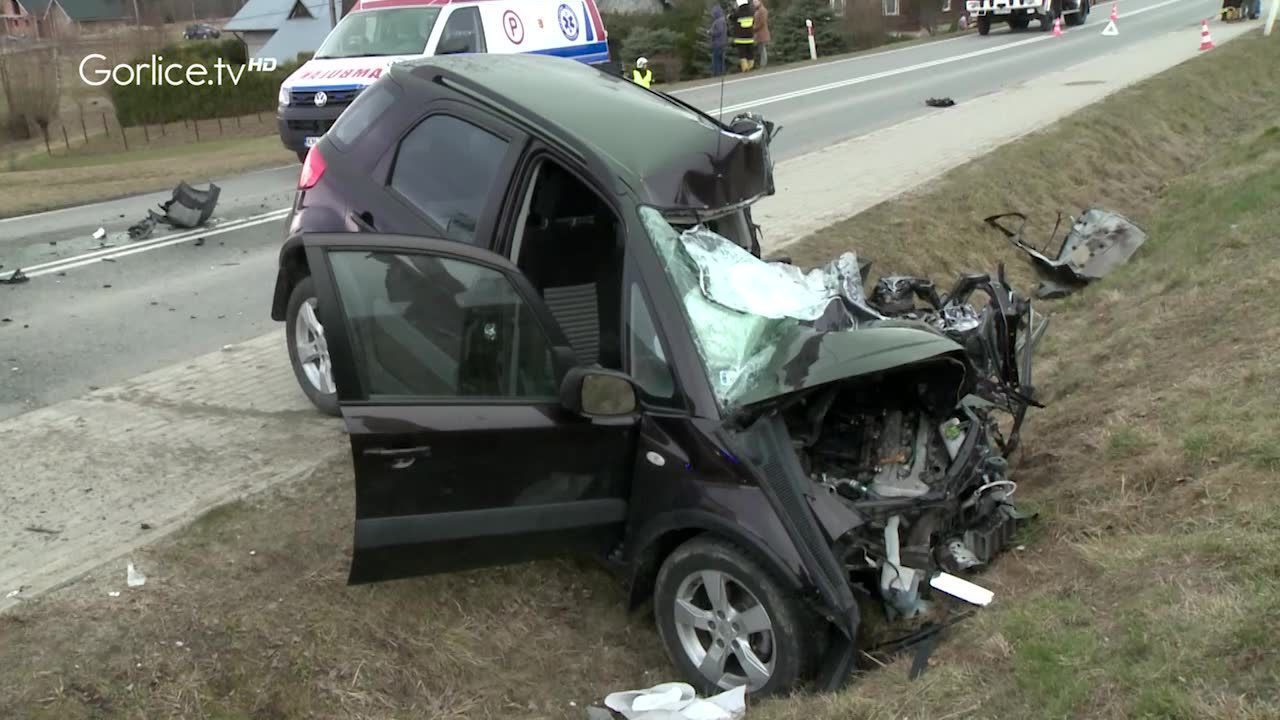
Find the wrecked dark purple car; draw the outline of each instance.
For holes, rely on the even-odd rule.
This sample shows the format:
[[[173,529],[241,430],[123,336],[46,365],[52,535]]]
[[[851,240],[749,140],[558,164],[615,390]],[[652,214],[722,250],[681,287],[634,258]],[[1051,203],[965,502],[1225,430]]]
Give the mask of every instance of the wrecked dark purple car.
[[[354,103],[308,158],[281,260],[272,316],[287,323],[290,353],[301,384],[320,408],[342,416],[352,444],[357,512],[350,582],[360,583],[576,553],[598,556],[623,577],[634,605],[652,599],[659,635],[679,673],[704,690],[745,685],[756,694],[841,684],[853,668],[863,608],[877,602],[898,617],[920,614],[936,586],[970,600],[977,589],[954,575],[991,561],[1019,523],[1007,461],[1033,396],[1030,359],[1044,323],[998,274],[966,276],[947,294],[920,278],[882,277],[865,293],[868,266],[849,253],[808,274],[785,262],[762,261],[750,205],[773,191],[769,143],[777,129],[754,115],[723,123],[668,97],[555,57],[487,56],[429,58],[396,65]]]

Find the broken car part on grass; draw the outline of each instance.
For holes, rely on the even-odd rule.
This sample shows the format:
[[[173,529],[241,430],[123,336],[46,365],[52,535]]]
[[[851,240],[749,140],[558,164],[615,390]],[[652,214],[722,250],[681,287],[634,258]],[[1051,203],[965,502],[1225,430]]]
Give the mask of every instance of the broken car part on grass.
[[[1036,293],[1042,299],[1061,298],[1079,289],[1092,281],[1103,278],[1117,267],[1126,263],[1147,238],[1146,233],[1132,221],[1116,213],[1091,207],[1075,220],[1053,256],[1048,256],[1048,250],[1061,225],[1062,217],[1060,212],[1054,229],[1044,247],[1037,249],[1025,240],[1023,233],[1028,217],[1021,213],[1006,213],[985,218],[984,222],[998,230],[1016,247],[1028,255],[1041,281]],[[1020,221],[1017,228],[1012,228],[1004,222],[1011,219]]]
[[[127,229],[129,238],[134,241],[146,239],[153,233],[156,226],[161,223],[174,227],[189,229],[204,225],[210,218],[218,200],[220,188],[211,182],[206,190],[199,190],[182,181],[175,188],[169,200],[159,204],[162,214],[149,209],[147,216]]]
[[[359,96],[312,150],[281,252],[271,317],[286,322],[287,347],[298,382],[319,409],[343,417],[353,454],[356,518],[349,583],[364,583],[575,553],[601,557],[624,578],[632,608],[651,600],[658,635],[678,673],[705,697],[740,686],[758,694],[785,693],[807,684],[833,691],[855,670],[864,609],[914,619],[945,592],[982,604],[991,596],[958,576],[992,561],[1026,517],[1017,511],[1009,462],[1024,412],[1035,404],[1030,360],[1045,323],[998,273],[962,276],[946,294],[924,278],[883,277],[869,285],[870,265],[849,252],[808,273],[783,261],[764,261],[751,205],[774,192],[770,146],[778,128],[754,114],[725,123],[677,100],[555,57],[489,55],[429,57],[397,64]],[[382,162],[409,169],[405,188],[453,188],[461,167],[494,191],[490,200],[440,205],[429,192],[412,211]],[[441,104],[459,108],[479,130],[433,120]],[[439,126],[467,142],[422,143],[419,135]],[[492,160],[484,169],[469,161],[480,153]]]

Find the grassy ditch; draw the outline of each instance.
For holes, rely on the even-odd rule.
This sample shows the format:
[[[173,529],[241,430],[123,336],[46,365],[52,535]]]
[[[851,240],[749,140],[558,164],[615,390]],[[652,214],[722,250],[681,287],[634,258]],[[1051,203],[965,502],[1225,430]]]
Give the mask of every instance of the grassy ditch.
[[[169,126],[164,140],[123,151],[118,139],[93,138],[89,146],[75,148],[70,155],[46,156],[43,150],[20,161],[14,170],[0,173],[0,217],[7,217],[171,188],[181,180],[199,183],[248,171],[297,163],[295,154],[282,146],[274,131],[265,124],[251,126],[247,123],[239,131],[229,124],[224,137],[204,135],[201,142],[196,142],[193,131],[178,124]],[[130,137],[139,131],[130,129]]]
[[[1276,227],[1280,226],[1280,131],[1274,115],[1280,87],[1255,81],[1280,62],[1280,44],[1248,36],[951,173],[918,194],[888,203],[789,247],[794,257],[814,262],[851,246],[892,270],[930,272],[937,278],[1006,260],[1018,279],[1030,274],[1003,239],[982,228],[978,218],[1013,204],[1044,215],[1094,202],[1125,212],[1148,227],[1152,237],[1129,266],[1070,300],[1045,305],[1056,315],[1038,370],[1050,407],[1034,416],[1015,466],[1024,501],[1042,513],[1023,551],[1011,553],[980,579],[997,592],[998,602],[949,634],[923,678],[910,683],[905,661],[868,675],[841,693],[762,702],[748,716],[759,720],[1000,717],[1071,718],[1267,718],[1280,715],[1280,505],[1272,499],[1280,472],[1280,387],[1270,358],[1279,348]],[[672,678],[648,616],[624,614],[621,590],[607,574],[569,562],[545,563],[356,588],[344,587],[351,501],[346,464],[336,464],[297,486],[210,513],[189,531],[133,557],[151,578],[143,589],[125,589],[122,562],[0,618],[0,718],[150,717],[267,718],[284,717],[581,718],[583,705],[615,690]]]

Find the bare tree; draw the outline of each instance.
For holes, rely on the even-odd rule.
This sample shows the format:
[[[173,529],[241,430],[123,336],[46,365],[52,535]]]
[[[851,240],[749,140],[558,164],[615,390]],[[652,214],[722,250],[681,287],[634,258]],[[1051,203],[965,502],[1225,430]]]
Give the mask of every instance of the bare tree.
[[[57,66],[59,58],[56,47],[36,48],[0,54],[0,88],[6,103],[5,129],[10,137],[16,139],[30,138],[32,130],[38,128],[44,133],[57,115],[60,92],[59,72]]]

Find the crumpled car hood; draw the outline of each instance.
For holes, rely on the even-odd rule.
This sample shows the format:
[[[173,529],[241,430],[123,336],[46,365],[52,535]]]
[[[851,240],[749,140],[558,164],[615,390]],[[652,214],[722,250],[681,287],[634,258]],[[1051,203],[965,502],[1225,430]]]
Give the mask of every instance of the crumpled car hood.
[[[761,382],[746,390],[737,401],[743,405],[750,405],[783,397],[821,385],[901,367],[951,354],[961,355],[964,351],[960,345],[922,324],[889,320],[862,323],[857,329],[825,332],[799,326],[793,328],[782,337],[768,364],[760,370]]]

